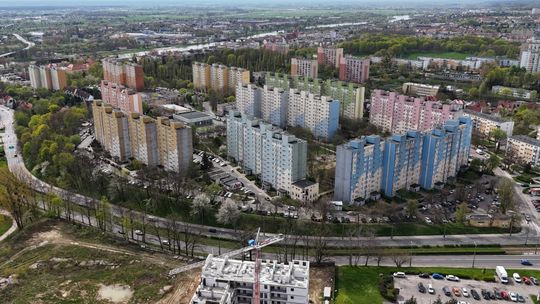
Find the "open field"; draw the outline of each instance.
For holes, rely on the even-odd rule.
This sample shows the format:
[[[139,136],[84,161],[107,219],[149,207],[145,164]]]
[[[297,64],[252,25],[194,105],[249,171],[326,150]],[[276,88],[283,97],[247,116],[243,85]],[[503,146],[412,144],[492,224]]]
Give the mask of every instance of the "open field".
[[[141,252],[134,246],[102,235],[96,230],[76,227],[63,222],[49,220],[40,222],[14,235],[0,246],[0,278],[11,278],[13,282],[6,285],[0,285],[0,303],[28,303],[29,298],[41,303],[151,303],[164,297],[175,282],[166,276],[169,269],[180,263],[164,255]]]
[[[437,58],[456,59],[464,59],[469,56],[471,55],[457,52],[419,52],[417,53],[412,53],[407,55],[406,58],[409,59],[417,59],[417,57],[433,57]]]
[[[390,275],[394,272],[398,271],[402,271],[408,274],[412,273],[416,274],[424,272],[431,273],[452,274],[462,278],[467,278],[482,281],[493,281],[495,273],[493,269],[474,269],[470,268],[466,269],[462,268],[424,268],[414,267],[410,268],[382,267],[356,267],[344,266],[338,268],[338,272],[336,280],[336,289],[338,290],[337,303],[374,304],[383,303],[383,298],[380,293],[378,285],[380,275]],[[518,272],[523,276],[540,276],[540,270],[517,270],[507,269],[508,273]]]
[[[12,225],[12,221],[9,217],[0,214],[0,236],[4,234],[7,230],[9,230]]]

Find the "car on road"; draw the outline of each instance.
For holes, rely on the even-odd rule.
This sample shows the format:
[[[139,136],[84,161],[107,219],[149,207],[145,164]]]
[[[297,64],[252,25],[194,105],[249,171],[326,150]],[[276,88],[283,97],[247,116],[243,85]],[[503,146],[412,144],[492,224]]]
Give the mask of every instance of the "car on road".
[[[14,149],[14,147],[15,146],[12,145],[8,146],[8,149]]]
[[[424,284],[420,282],[419,284],[418,282],[418,291],[421,293],[426,293],[426,289],[424,285],[422,285]]]
[[[428,278],[431,276],[427,273],[420,273],[419,276],[421,278]]]
[[[452,275],[447,275],[446,278],[446,280],[451,281],[458,282],[460,281],[459,277]]]
[[[532,266],[533,264],[527,259],[521,259],[521,265],[528,266]]]
[[[15,153],[13,157],[17,157],[19,155],[16,154]]]
[[[134,231],[136,235],[143,235],[143,232],[140,230],[136,230]]]
[[[468,288],[462,287],[461,292],[464,297],[469,297],[470,295],[467,289]]]
[[[446,296],[451,297],[452,295],[450,290],[449,287],[445,286],[443,288],[443,292]]]
[[[435,290],[432,285],[433,284],[428,284],[428,286],[427,290],[429,294],[435,294]]]
[[[162,244],[166,246],[168,246],[170,244],[169,240],[162,240]]]
[[[398,278],[405,278],[406,276],[407,275],[403,272],[395,272],[394,274],[393,272],[393,277]]]
[[[517,273],[513,273],[512,278],[513,276],[514,281],[517,283],[522,283],[522,280],[519,274]]]
[[[433,273],[432,276],[433,279],[442,280],[444,279],[444,276],[438,273]]]
[[[475,289],[471,289],[471,293],[470,291],[472,297],[476,300],[480,300],[481,298],[477,291]]]
[[[207,230],[211,233],[215,233],[218,231],[214,228],[210,228]]]
[[[461,292],[459,288],[457,287],[453,287],[452,289],[452,293],[457,297],[460,297],[461,296]]]
[[[517,302],[517,297],[516,293],[512,292],[510,292],[509,297],[511,301],[516,302]]]

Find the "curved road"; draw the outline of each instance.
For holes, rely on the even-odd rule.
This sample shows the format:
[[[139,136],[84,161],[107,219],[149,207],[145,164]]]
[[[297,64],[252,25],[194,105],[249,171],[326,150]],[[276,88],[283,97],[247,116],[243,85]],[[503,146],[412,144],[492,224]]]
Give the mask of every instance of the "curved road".
[[[27,46],[20,50],[27,50],[35,46],[35,43],[28,41],[18,34],[13,34],[18,40],[26,44]],[[0,54],[0,58],[10,56],[16,53],[18,51],[11,51],[13,52],[3,53],[5,54]]]
[[[471,245],[475,244],[522,245],[526,243],[530,244],[539,240],[535,228],[533,233],[529,233],[527,228],[520,233],[511,235],[505,234],[450,235],[446,236],[411,236],[377,237],[376,240],[380,246],[399,246],[404,247],[413,245],[417,246],[428,245],[432,246],[441,245]],[[9,168],[12,173],[20,179],[25,181],[31,187],[37,191],[45,193],[53,193],[84,207],[93,208],[98,200],[68,191],[48,184],[38,179],[28,171],[19,155],[16,136],[14,132],[14,111],[0,105],[0,118],[5,126],[4,144]],[[180,225],[189,225],[192,232],[228,240],[239,240],[239,232],[231,229],[213,227],[177,222]],[[346,248],[362,246],[362,242],[368,239],[363,237],[346,238],[336,237],[323,237],[326,247],[339,248]],[[319,237],[303,237],[295,241],[298,246],[309,245]],[[156,222],[161,227],[166,227],[167,219],[146,215],[146,218]],[[112,204],[112,215],[119,216],[129,210]],[[142,219],[146,214],[131,210],[135,217]],[[293,242],[294,236],[285,236],[285,242]],[[263,236],[271,237],[276,234],[263,234]]]
[[[4,234],[0,235],[0,242],[1,242],[17,230],[17,226],[18,227],[16,222],[10,214],[10,213],[5,210],[0,209],[0,214],[4,215],[8,217],[12,220],[12,225]]]

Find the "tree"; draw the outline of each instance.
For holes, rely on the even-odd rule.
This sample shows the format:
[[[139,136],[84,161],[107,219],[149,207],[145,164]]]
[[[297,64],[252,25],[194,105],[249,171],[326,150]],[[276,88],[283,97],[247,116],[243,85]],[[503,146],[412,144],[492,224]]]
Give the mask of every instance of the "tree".
[[[441,299],[440,294],[435,301],[434,300],[433,304],[443,304]]]
[[[407,216],[411,219],[416,215],[418,208],[418,202],[415,200],[409,200],[407,203],[406,210]]]
[[[217,221],[222,224],[229,225],[233,225],[234,229],[236,229],[236,224],[238,220],[240,217],[240,211],[237,206],[233,199],[228,198],[221,206],[217,214]]]
[[[201,222],[202,223],[203,223],[204,215],[205,211],[210,208],[210,199],[207,194],[203,193],[200,193],[193,199],[191,211],[192,216],[200,216]]]
[[[515,204],[514,197],[514,182],[507,178],[502,178],[499,182],[498,186],[499,202],[500,204],[499,209],[502,214],[506,214],[508,210],[513,210]]]
[[[494,139],[497,143],[496,142],[497,152],[499,149],[500,145],[500,141],[504,140],[507,136],[507,135],[502,129],[498,128],[493,128],[489,133],[490,138]]]
[[[468,206],[466,202],[463,202],[458,205],[458,206],[455,213],[456,221],[459,223],[464,224],[466,217],[466,216],[469,212],[470,211]]]
[[[111,206],[107,197],[103,196],[100,200],[96,208],[96,220],[98,224],[98,226],[101,230],[106,231],[108,225],[111,220]]]
[[[417,302],[415,298],[413,297],[415,296],[410,296],[412,297],[404,302],[406,304],[417,304]]]
[[[406,250],[399,248],[393,248],[388,250],[388,255],[390,258],[398,268],[401,268],[405,263],[409,261],[411,257],[410,256],[407,252]]]
[[[8,211],[15,220],[19,229],[23,229],[25,218],[35,206],[32,206],[33,202],[33,192],[28,188],[24,182],[11,173],[7,167],[0,168],[0,207]]]
[[[486,163],[486,169],[488,172],[489,173],[493,172],[494,169],[499,166],[501,161],[500,161],[499,157],[493,154],[493,155],[490,156]]]

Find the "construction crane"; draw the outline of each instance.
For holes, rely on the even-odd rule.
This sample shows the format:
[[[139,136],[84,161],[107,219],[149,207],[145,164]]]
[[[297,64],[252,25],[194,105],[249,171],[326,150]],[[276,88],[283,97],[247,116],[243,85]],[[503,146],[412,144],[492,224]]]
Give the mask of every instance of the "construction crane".
[[[221,255],[217,256],[217,258],[228,258],[254,250],[256,250],[255,278],[254,288],[259,288],[259,292],[255,295],[258,299],[260,296],[260,250],[265,247],[274,244],[283,240],[284,239],[282,234],[265,239],[259,243],[260,232],[260,228],[259,228],[256,235],[255,240],[250,240],[247,247],[245,247],[228,252]],[[199,262],[187,265],[173,269],[169,271],[169,276],[174,276],[181,273],[197,268],[201,267],[205,264],[205,260]],[[258,304],[260,302],[253,302]]]

